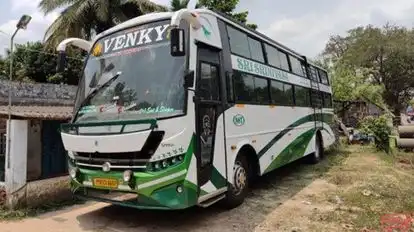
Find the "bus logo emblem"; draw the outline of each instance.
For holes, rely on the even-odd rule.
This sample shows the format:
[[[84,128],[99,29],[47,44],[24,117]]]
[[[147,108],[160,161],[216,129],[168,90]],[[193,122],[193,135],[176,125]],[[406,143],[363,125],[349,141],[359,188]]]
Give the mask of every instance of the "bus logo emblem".
[[[234,116],[233,119],[233,123],[237,126],[241,126],[245,124],[245,119],[243,115],[238,114]]]

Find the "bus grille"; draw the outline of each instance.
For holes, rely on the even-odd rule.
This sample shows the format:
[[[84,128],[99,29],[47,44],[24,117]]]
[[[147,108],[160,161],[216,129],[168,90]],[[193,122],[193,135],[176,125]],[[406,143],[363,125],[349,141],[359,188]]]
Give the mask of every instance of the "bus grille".
[[[116,153],[90,153],[78,152],[74,153],[75,157],[75,161],[77,165],[89,169],[102,169],[103,163],[109,162],[111,169],[120,170],[130,169],[131,170],[141,170],[146,169],[150,159],[157,149],[162,140],[165,133],[164,131],[152,131],[148,137],[141,151],[128,152]]]
[[[90,169],[101,169],[103,164],[107,162],[111,163],[111,169],[130,169],[134,170],[141,169],[145,169],[149,160],[150,159],[141,159],[136,157],[140,157],[140,152],[115,153],[83,153],[79,152],[75,154],[75,160],[77,165],[83,167]]]

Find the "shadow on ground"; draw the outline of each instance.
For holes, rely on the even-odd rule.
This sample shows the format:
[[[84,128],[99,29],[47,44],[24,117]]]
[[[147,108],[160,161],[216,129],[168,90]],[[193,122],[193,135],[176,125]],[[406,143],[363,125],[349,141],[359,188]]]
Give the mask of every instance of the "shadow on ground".
[[[295,162],[272,172],[258,179],[244,203],[236,209],[225,211],[218,205],[214,205],[209,208],[203,208],[195,207],[190,209],[179,211],[166,211],[140,210],[115,206],[109,206],[77,217],[81,227],[87,231],[91,230],[124,232],[135,231],[203,231],[218,231],[222,232],[231,231],[254,231],[254,228],[263,221],[268,214],[274,210],[285,201],[293,197],[297,193],[310,184],[315,179],[325,174],[338,159],[338,155],[330,154],[327,158],[317,165],[309,165],[305,164],[303,159]]]

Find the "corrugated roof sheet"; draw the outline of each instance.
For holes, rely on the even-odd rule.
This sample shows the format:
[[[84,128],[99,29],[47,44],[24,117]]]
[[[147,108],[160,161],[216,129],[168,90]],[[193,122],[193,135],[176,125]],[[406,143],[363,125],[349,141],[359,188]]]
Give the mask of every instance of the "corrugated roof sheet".
[[[25,118],[32,119],[40,119],[63,120],[67,120],[71,118],[73,110],[73,107],[41,106],[12,106],[12,116]],[[8,105],[4,106],[0,106],[0,116],[8,116]]]

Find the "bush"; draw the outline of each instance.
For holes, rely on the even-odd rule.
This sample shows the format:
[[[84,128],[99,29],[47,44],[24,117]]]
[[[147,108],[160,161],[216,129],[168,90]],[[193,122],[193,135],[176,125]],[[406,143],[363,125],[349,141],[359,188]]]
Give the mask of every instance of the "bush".
[[[377,149],[384,151],[388,153],[389,151],[389,135],[390,137],[392,131],[387,122],[387,117],[383,115],[384,116],[377,117],[377,118],[370,116],[366,117],[360,122],[359,127],[359,128],[361,132],[369,134],[373,136],[375,140],[375,145]]]

